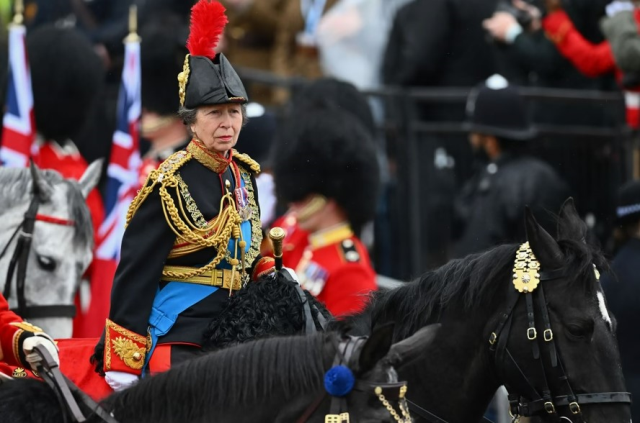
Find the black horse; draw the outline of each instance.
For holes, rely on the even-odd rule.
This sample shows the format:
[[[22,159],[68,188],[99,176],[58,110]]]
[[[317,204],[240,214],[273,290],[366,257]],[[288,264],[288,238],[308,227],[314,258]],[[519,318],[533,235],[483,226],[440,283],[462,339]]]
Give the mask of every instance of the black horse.
[[[324,422],[326,414],[338,404],[337,412],[349,412],[353,422],[391,422],[395,421],[386,405],[376,391],[376,387],[382,387],[388,404],[402,417],[401,400],[407,385],[398,382],[394,367],[417,358],[436,335],[439,324],[423,329],[414,336],[391,346],[393,328],[389,325],[373,332],[365,342],[363,338],[345,338],[331,332],[320,332],[310,336],[280,337],[255,341],[222,350],[187,362],[164,373],[144,379],[129,389],[113,394],[103,402],[103,407],[121,423],[206,422]],[[42,382],[30,378],[0,383],[0,415],[3,421],[15,423],[60,423],[65,421],[62,410],[53,390]],[[333,388],[327,388],[327,373],[340,363],[351,369],[356,384],[351,391],[346,390],[342,403],[326,394],[325,390],[337,395],[346,384],[335,382]],[[103,421],[83,406],[89,422]]]
[[[559,213],[557,241],[537,223],[528,209],[525,218],[530,251],[515,245],[504,245],[483,253],[453,261],[401,288],[376,295],[364,313],[350,318],[349,323],[363,334],[391,320],[395,323],[394,341],[405,339],[426,325],[436,322],[442,323],[442,329],[430,347],[424,351],[424,358],[402,369],[399,374],[410,386],[409,400],[450,423],[478,422],[497,388],[504,384],[509,391],[511,411],[515,414],[541,416],[543,420],[552,422],[627,423],[631,421],[615,334],[616,322],[608,313],[597,272],[606,268],[606,261],[594,247],[586,242],[587,228],[576,212],[573,201],[569,198]],[[537,271],[540,279],[538,287],[519,293],[513,283],[519,281],[521,290],[526,284],[535,282]],[[524,279],[517,271],[533,269]],[[430,417],[420,421],[442,421]],[[608,393],[600,395],[584,395],[592,393]]]

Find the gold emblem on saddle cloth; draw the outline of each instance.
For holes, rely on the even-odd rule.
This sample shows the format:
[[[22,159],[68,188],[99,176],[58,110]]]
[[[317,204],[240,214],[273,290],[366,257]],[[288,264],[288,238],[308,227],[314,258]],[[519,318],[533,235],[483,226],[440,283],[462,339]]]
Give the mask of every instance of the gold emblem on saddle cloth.
[[[540,264],[537,260],[530,247],[528,241],[520,246],[516,254],[513,271],[513,283],[516,290],[522,293],[526,293],[534,291],[537,287],[540,281]]]
[[[325,416],[325,423],[349,423],[350,421],[350,417],[348,412],[344,412],[346,413],[336,414],[329,414]]]
[[[12,377],[15,378],[26,378],[27,376],[27,374],[24,368],[20,367],[16,367],[18,368],[15,368],[12,374]]]

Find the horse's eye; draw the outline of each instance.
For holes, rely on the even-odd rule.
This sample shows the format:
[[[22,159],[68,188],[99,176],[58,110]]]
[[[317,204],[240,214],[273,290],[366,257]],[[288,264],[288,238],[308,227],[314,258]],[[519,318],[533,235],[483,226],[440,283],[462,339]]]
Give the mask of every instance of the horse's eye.
[[[43,270],[53,272],[56,268],[57,264],[55,260],[49,256],[37,255],[37,258],[38,264]]]
[[[593,333],[593,328],[588,326],[589,325],[567,324],[566,328],[570,336],[575,337],[573,338],[583,339],[591,336],[592,331]]]

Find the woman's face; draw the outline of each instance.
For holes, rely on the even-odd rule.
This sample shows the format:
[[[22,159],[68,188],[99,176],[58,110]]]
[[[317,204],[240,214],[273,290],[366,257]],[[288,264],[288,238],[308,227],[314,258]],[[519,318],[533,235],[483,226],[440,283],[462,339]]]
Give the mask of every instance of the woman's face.
[[[191,125],[191,130],[195,137],[203,143],[209,151],[225,154],[236,145],[243,121],[242,108],[241,104],[228,103],[228,104],[199,106],[196,115],[196,119],[195,123]]]

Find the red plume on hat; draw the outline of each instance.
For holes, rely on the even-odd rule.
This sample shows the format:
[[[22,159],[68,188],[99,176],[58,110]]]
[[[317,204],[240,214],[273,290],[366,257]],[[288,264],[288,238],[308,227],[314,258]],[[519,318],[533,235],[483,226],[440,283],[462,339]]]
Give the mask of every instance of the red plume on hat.
[[[191,9],[190,32],[186,46],[192,56],[203,56],[212,59],[215,57],[215,48],[228,20],[225,14],[225,7],[217,1],[213,0],[199,0]]]

